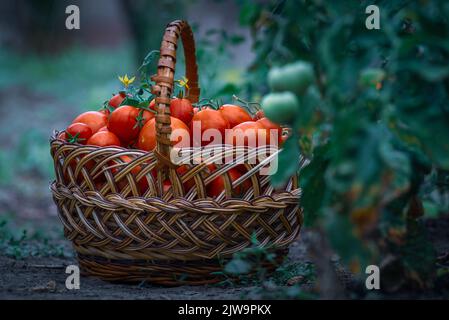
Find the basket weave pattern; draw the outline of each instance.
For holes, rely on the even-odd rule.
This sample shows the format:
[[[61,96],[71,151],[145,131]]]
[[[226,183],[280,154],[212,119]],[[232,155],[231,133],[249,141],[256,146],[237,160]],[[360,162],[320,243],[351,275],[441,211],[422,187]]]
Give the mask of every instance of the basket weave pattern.
[[[154,153],[117,147],[101,147],[72,144],[56,139],[56,131],[51,140],[51,154],[54,160],[56,179],[50,187],[67,237],[72,242],[82,269],[86,273],[108,280],[133,281],[148,280],[159,284],[174,285],[183,283],[198,284],[218,281],[210,273],[221,270],[217,258],[225,259],[251,245],[251,239],[254,234],[261,246],[273,246],[280,249],[286,248],[298,234],[303,220],[299,204],[300,191],[296,177],[292,177],[283,190],[275,190],[269,183],[269,177],[259,175],[260,164],[245,163],[247,173],[237,180],[232,182],[227,172],[237,164],[216,164],[217,170],[210,172],[206,163],[186,166],[186,170],[182,175],[176,170],[179,166],[170,161],[170,98],[172,94],[176,56],[177,39],[182,38],[186,61],[186,73],[190,87],[188,98],[193,102],[198,101],[199,93],[194,41],[190,27],[183,21],[176,21],[168,25],[162,41],[158,66],[158,75],[154,75],[157,111],[156,119],[157,147]],[[206,186],[218,176],[224,176],[225,188],[221,195],[214,199],[206,197]],[[236,156],[242,152],[248,160],[255,156],[255,151],[244,148],[225,148],[216,157],[231,153]],[[239,197],[233,197],[233,189],[248,180],[252,186]],[[168,177],[172,186],[165,190],[162,183]],[[191,182],[191,188],[186,188],[186,182]]]

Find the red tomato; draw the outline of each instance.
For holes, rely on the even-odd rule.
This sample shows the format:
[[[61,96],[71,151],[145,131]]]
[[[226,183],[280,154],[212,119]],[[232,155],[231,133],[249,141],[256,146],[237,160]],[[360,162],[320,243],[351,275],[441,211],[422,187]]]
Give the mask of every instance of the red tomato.
[[[170,189],[172,185],[170,181],[170,179],[169,181],[168,179],[164,181],[163,184],[163,192],[165,193]]]
[[[125,105],[126,106],[121,106],[116,109],[111,113],[107,127],[109,131],[113,132],[121,141],[127,144],[133,140],[138,136],[140,129],[150,119],[154,118],[154,114],[152,112]],[[139,115],[141,118],[139,121]]]
[[[253,121],[256,121],[264,117],[265,117],[264,113],[262,109],[261,109],[257,111],[253,118]]]
[[[72,143],[75,143],[86,144],[87,140],[92,136],[92,132],[91,128],[87,125],[83,123],[72,123],[66,130],[66,134],[68,138],[67,140]]]
[[[113,133],[109,131],[102,131],[96,133],[89,138],[87,142],[87,145],[106,146],[121,146],[121,143],[118,137]]]
[[[208,196],[213,197],[218,197],[225,188],[225,179],[223,176],[219,176],[216,178],[207,185],[207,192]],[[232,190],[232,196],[238,197],[242,195],[251,185],[250,180],[248,179],[239,184],[235,189]],[[231,183],[235,181],[243,175],[241,172],[234,168],[228,171],[228,173]]]
[[[263,124],[265,122],[253,121],[249,121],[240,124],[233,128],[232,132],[228,134],[226,141],[228,144],[232,142],[233,146],[241,146],[258,147],[268,145],[278,146],[281,140],[281,135],[278,130],[278,136],[276,141],[274,134],[272,139],[271,129],[267,129]],[[280,131],[282,134],[282,129]]]
[[[107,127],[108,126],[105,126],[101,128],[96,132],[109,131]]]
[[[137,143],[137,147],[142,150],[148,151],[152,151],[156,146],[156,140],[155,117],[145,124],[145,126],[141,130],[138,139]],[[176,129],[177,133],[183,134],[184,138],[182,136],[172,137],[175,139],[172,143],[172,145],[177,145],[177,147],[188,147],[190,144],[190,134],[189,129],[184,122],[176,118],[171,117],[171,128],[173,133]],[[182,131],[178,131],[177,129],[180,129]]]
[[[259,141],[262,135],[265,140],[265,128],[261,124],[254,121],[248,121],[240,124],[234,127],[228,134],[226,141],[229,145],[231,143],[235,146],[246,146],[255,147],[261,145],[263,140]]]
[[[65,131],[61,132],[60,132],[57,137],[57,139],[65,141],[67,141],[68,137]]]
[[[201,110],[193,116],[191,124],[191,131],[193,135],[194,142],[194,146],[200,145],[204,146],[211,143],[216,144],[222,144],[225,137],[226,132],[225,131],[230,128],[229,123],[222,115],[219,111],[211,109],[206,108]],[[207,139],[203,137],[204,133],[209,129],[213,129],[217,130],[221,136],[218,142],[213,138]],[[202,129],[198,132],[194,128],[200,124]],[[195,136],[200,133],[201,136]]]
[[[83,113],[76,117],[72,122],[73,123],[83,123],[90,127],[92,131],[92,134],[94,134],[101,128],[107,125],[107,115],[101,112],[95,111],[89,111],[84,113]]]
[[[156,103],[155,99],[152,99],[149,105],[149,109],[156,111],[157,111],[156,108]]]
[[[124,92],[117,94],[112,97],[109,101],[108,104],[115,109],[118,108],[125,98],[126,96]]]
[[[199,108],[198,107],[194,107],[193,110],[193,114],[195,114],[199,112]]]
[[[219,110],[222,116],[229,122],[230,128],[232,128],[239,124],[243,122],[249,121],[253,120],[246,110],[239,106],[228,104],[224,104],[226,105],[221,106]]]
[[[184,98],[175,98],[171,100],[170,106],[170,110],[171,116],[172,116],[179,119],[185,123],[185,124],[189,125],[192,119],[193,115],[193,108],[191,103],[188,99]]]
[[[276,132],[275,131],[273,132],[270,130],[277,130],[278,142],[278,144],[281,144],[282,140],[282,136],[283,130],[280,126],[270,121],[268,118],[264,117],[260,119],[256,121],[256,122],[260,124],[266,129],[267,129],[269,134],[276,134]]]

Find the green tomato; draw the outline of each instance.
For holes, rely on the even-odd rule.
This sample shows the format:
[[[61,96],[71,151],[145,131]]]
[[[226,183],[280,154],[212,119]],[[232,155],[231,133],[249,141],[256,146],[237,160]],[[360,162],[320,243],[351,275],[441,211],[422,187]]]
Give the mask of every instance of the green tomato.
[[[386,75],[385,71],[383,69],[377,68],[370,68],[363,70],[360,74],[359,82],[361,86],[368,87],[375,87],[385,79]]]
[[[303,61],[297,61],[297,62],[280,67],[276,67],[271,69],[268,75],[268,82],[272,90],[276,92],[289,91],[293,92],[297,94],[302,94],[314,80],[314,72],[313,67],[310,63]]]
[[[288,124],[293,123],[299,112],[299,102],[295,94],[288,92],[283,92],[279,93],[271,93],[265,96],[261,102],[262,108],[266,117],[270,120],[278,124]]]

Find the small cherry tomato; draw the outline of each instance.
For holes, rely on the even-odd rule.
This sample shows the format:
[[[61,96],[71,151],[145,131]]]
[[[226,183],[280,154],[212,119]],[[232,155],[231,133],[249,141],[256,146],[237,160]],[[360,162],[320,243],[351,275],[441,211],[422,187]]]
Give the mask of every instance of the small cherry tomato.
[[[144,126],[144,124],[154,117],[153,113],[149,111],[137,108],[132,106],[125,105],[119,107],[112,112],[109,118],[109,121],[107,126],[108,130],[115,134],[123,143],[127,144],[133,140],[136,139],[139,134],[140,129]]]
[[[182,121],[187,125],[189,125],[192,119],[193,115],[193,108],[191,103],[188,99],[184,98],[175,98],[171,100],[170,106],[170,110],[171,116],[177,118]]]
[[[86,144],[88,145],[105,146],[121,146],[121,143],[118,137],[113,133],[109,131],[102,131],[96,133],[89,138]]]
[[[101,128],[107,125],[107,115],[101,112],[95,111],[90,111],[83,113],[76,117],[72,122],[73,123],[83,123],[87,125],[91,128],[92,132],[92,134],[94,134]]]
[[[225,104],[219,108],[219,110],[221,114],[229,123],[230,128],[232,128],[239,124],[247,121],[251,121],[252,119],[248,112],[240,106],[228,104]]]
[[[83,123],[73,123],[66,129],[67,141],[71,143],[75,143],[86,144],[87,140],[92,136],[92,132],[91,128],[87,125]]]

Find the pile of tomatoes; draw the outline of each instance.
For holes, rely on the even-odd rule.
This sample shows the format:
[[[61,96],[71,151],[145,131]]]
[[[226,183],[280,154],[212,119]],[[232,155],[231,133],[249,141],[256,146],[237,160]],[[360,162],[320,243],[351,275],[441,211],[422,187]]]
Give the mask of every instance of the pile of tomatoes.
[[[245,107],[232,104],[225,104],[220,106],[206,105],[194,105],[186,97],[172,98],[170,105],[171,123],[172,132],[178,129],[185,132],[185,136],[173,139],[172,144],[182,147],[230,143],[236,146],[248,145],[246,133],[252,130],[257,138],[257,145],[280,145],[286,137],[282,135],[283,128],[267,119],[261,109],[252,116]],[[132,149],[138,149],[149,152],[156,148],[156,104],[153,98],[146,107],[127,105],[126,100],[127,96],[126,92],[120,92],[112,97],[107,103],[107,108],[99,111],[89,111],[78,115],[66,129],[58,135],[58,139],[71,143],[104,147],[111,146],[117,146]],[[220,176],[207,185],[207,194],[211,197],[216,197],[224,190],[225,180],[224,176]],[[241,177],[246,171],[244,166],[240,165],[228,171],[228,176],[232,182]],[[233,196],[239,196],[250,187],[250,183],[247,179],[233,191]],[[218,139],[205,139],[204,134],[209,129],[218,130],[221,134]],[[148,184],[145,178],[138,182],[139,191],[143,194],[148,189]],[[186,192],[195,185],[193,178],[183,184]],[[195,124],[200,126],[201,138],[196,138],[193,134]],[[180,166],[177,173],[181,176],[187,171],[188,166]],[[122,156],[120,162],[125,163],[131,161],[130,157]],[[212,164],[207,166],[208,171],[212,172],[218,168]],[[171,188],[171,182],[168,180],[163,183],[165,189]],[[141,169],[137,167],[131,173],[137,175]],[[126,188],[126,179],[124,179],[121,188]],[[272,129],[277,133],[273,140]],[[239,139],[239,135],[244,135],[244,139]],[[117,168],[112,174],[117,173]],[[158,175],[153,171],[154,176]]]

